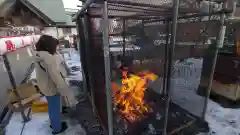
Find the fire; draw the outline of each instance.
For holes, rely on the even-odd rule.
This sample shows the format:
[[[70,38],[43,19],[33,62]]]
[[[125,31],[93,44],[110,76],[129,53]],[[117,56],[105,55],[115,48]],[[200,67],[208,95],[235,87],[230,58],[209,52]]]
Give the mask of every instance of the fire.
[[[122,78],[121,85],[123,86],[119,86],[115,83],[112,83],[113,94],[114,102],[115,105],[123,116],[128,120],[131,122],[133,122],[142,118],[151,108],[145,103],[144,98],[145,92],[150,81],[154,81],[158,78],[157,77],[156,75],[150,72],[146,71],[141,72],[135,75],[131,74],[131,75],[128,74],[128,70],[124,69],[122,72]]]

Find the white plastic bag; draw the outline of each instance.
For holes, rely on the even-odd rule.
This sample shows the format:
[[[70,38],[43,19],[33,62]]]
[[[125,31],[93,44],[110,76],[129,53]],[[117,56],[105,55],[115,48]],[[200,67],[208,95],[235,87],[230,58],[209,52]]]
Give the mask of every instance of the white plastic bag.
[[[73,90],[72,92],[70,88],[69,91],[66,95],[62,96],[62,102],[63,106],[73,108],[77,105],[78,102],[75,96],[74,95]]]

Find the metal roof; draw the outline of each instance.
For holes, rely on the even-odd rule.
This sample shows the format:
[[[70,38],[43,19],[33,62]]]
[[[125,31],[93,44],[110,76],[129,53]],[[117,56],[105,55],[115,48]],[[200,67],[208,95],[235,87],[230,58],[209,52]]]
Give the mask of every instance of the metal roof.
[[[75,23],[72,22],[71,17],[68,13],[69,12],[65,12],[65,8],[64,8],[62,0],[21,0],[22,4],[23,3],[31,10],[41,18],[45,18],[45,20],[51,20],[47,22],[52,25],[63,26],[75,26]],[[57,7],[58,8],[53,8],[53,7]]]
[[[53,22],[58,23],[65,23],[67,18],[65,15],[65,11],[64,6],[62,0],[26,0],[29,2],[35,7],[43,13],[53,21]]]
[[[62,27],[66,26],[71,27],[76,26],[76,23],[72,21],[72,14],[74,13],[65,12],[66,19],[64,24],[60,24],[57,26],[64,26]]]

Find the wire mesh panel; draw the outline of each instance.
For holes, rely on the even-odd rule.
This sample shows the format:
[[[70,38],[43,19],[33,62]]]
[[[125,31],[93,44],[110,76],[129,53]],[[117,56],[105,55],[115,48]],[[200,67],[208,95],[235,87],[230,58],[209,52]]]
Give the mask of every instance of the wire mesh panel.
[[[213,52],[216,47],[216,40],[219,36],[221,24],[219,14],[225,14],[226,11],[219,10],[217,2],[212,7],[209,1],[207,10],[203,5],[207,6],[198,0],[181,0],[179,4],[178,22],[175,25],[172,17],[177,15],[173,13],[173,6],[174,2],[170,0],[109,0],[103,3],[98,1],[91,5],[84,16],[84,27],[85,37],[81,38],[87,41],[89,58],[88,65],[92,67],[84,70],[89,71],[89,75],[94,79],[90,80],[92,92],[94,96],[94,104],[106,129],[110,126],[106,118],[113,117],[114,129],[115,134],[172,134],[195,134],[202,131],[207,131],[207,124],[198,119],[204,111],[206,97],[198,94],[197,90],[201,82],[209,82],[210,77],[206,77],[213,71],[208,68],[213,62],[212,57],[207,55],[207,51]],[[106,92],[105,87],[109,82],[111,86],[111,95],[113,107],[109,109],[114,112],[112,117],[107,110]],[[110,78],[108,78],[106,62],[110,56]],[[170,82],[170,91],[166,87],[168,72],[171,73]],[[171,49],[174,50],[173,59],[169,59]],[[169,61],[173,61],[173,67],[168,68],[171,64],[168,65]],[[173,31],[176,25],[177,27],[175,35]],[[108,21],[106,19],[106,10],[107,8]],[[106,29],[108,30],[108,36],[105,35]],[[108,28],[103,27],[108,23]],[[206,91],[206,87],[201,91]],[[171,100],[168,104],[169,99],[168,94]],[[109,51],[107,46],[109,45]]]

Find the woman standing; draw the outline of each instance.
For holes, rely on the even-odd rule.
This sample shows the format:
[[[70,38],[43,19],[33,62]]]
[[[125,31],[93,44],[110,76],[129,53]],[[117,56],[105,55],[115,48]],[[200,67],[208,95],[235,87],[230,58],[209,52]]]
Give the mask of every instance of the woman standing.
[[[37,82],[41,92],[46,96],[48,103],[48,110],[49,116],[51,123],[51,127],[53,130],[52,134],[58,134],[64,132],[68,127],[66,123],[61,121],[61,96],[69,95],[68,94],[68,86],[64,79],[61,75],[58,67],[58,63],[55,56],[57,49],[58,44],[59,44],[58,40],[54,38],[51,36],[46,35],[42,35],[36,45],[36,76]]]

